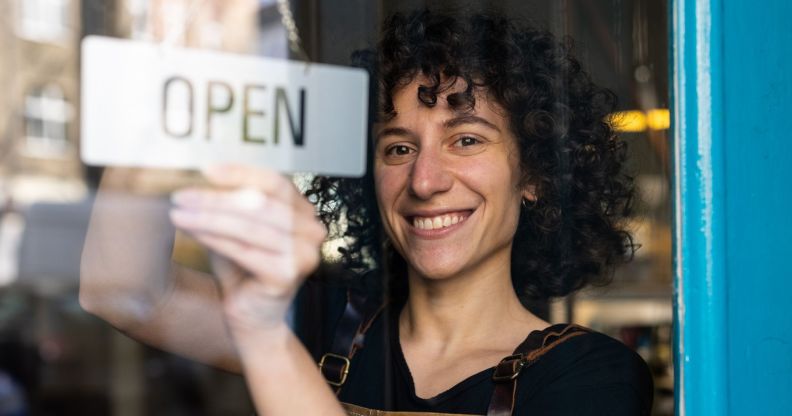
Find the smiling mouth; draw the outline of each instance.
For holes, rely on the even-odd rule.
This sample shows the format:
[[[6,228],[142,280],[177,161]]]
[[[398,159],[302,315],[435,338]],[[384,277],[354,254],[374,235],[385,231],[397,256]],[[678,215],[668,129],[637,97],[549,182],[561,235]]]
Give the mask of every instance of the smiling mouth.
[[[467,211],[455,212],[438,215],[430,217],[414,216],[411,217],[411,223],[416,229],[423,230],[437,230],[447,228],[460,223],[469,217],[473,212],[469,210]]]

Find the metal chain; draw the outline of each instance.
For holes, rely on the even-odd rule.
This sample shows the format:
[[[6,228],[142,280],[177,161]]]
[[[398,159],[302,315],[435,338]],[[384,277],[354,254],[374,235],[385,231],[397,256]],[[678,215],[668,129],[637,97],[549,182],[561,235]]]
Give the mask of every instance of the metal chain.
[[[295,22],[291,10],[289,0],[277,0],[277,7],[278,11],[281,16],[281,21],[287,32],[290,50],[299,56],[303,60],[307,62],[310,60],[302,45],[302,42]]]

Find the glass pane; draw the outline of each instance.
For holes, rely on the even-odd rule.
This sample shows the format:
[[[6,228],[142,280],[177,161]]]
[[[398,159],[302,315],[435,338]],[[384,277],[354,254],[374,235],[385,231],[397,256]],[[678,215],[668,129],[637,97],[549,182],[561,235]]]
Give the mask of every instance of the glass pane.
[[[80,43],[42,43],[0,33],[0,131],[9,155],[0,167],[0,414],[311,414],[338,405],[316,367],[330,382],[346,377],[338,398],[351,405],[379,409],[486,414],[493,391],[510,377],[495,377],[492,368],[511,355],[495,375],[518,368],[516,409],[612,413],[622,405],[628,413],[651,407],[652,414],[673,414],[667,3],[646,0],[572,1],[86,0],[49,3],[72,10],[50,26],[65,26],[80,32]],[[56,154],[24,152],[26,138],[80,139]],[[44,85],[60,86],[47,109],[24,96]],[[635,385],[639,395],[619,390],[580,390],[580,386]],[[0,6],[6,16],[20,16],[20,1]],[[591,350],[611,352],[609,366]],[[342,369],[356,339],[348,375]],[[363,178],[349,177],[359,163]]]

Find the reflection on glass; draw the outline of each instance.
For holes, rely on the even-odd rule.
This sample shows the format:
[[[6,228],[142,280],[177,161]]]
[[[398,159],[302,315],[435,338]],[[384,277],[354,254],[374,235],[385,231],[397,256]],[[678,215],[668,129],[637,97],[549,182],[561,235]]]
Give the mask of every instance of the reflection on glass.
[[[113,1],[22,0],[0,4],[0,10],[15,30],[0,32],[0,86],[6,93],[0,101],[0,202],[3,208],[0,223],[0,392],[0,414],[78,413],[83,414],[248,414],[254,409],[241,378],[135,342],[83,311],[78,302],[78,282],[82,250],[100,171],[83,166],[79,159],[80,118],[79,49],[77,39],[88,34],[101,34],[187,47],[282,58],[289,57],[288,40],[274,1],[117,0]],[[633,120],[619,128],[630,149],[631,168],[641,193],[630,227],[640,247],[633,262],[618,271],[612,285],[536,307],[549,322],[574,321],[611,335],[636,349],[649,364],[655,376],[655,414],[671,414],[672,381],[670,349],[670,237],[665,3],[639,0],[622,0],[595,7],[593,2],[504,2],[515,15],[525,16],[561,35],[570,34],[577,42],[577,53],[596,81],[615,90],[621,99],[616,118]],[[164,220],[153,230],[134,230],[132,217],[154,214],[170,204],[167,193],[176,188],[202,182],[194,173],[127,170],[103,178],[110,191],[102,201],[110,207],[106,221],[114,226],[130,225],[126,239],[113,243],[124,249],[158,251],[186,269],[208,272],[212,266],[205,250],[187,235],[178,233],[171,249],[172,227]],[[347,64],[350,51],[373,44],[380,18],[395,11],[420,8],[423,2],[377,2],[349,5],[294,1],[294,11],[306,48],[313,60]],[[121,295],[107,299],[131,315],[144,316],[154,307],[144,296],[125,304]],[[194,345],[202,345],[222,367],[224,346],[202,339],[187,339]],[[324,245],[327,259],[336,256],[345,239],[337,237]],[[196,314],[212,307],[199,292],[191,298]],[[115,274],[129,268],[106,259]],[[461,7],[480,7],[478,2],[462,2]],[[171,334],[165,325],[156,331]]]

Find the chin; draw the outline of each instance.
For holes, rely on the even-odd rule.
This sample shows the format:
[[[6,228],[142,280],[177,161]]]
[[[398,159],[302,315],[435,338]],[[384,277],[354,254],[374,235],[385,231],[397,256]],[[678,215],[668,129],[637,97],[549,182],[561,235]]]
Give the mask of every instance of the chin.
[[[433,261],[429,264],[418,262],[414,263],[408,268],[413,272],[415,276],[430,280],[442,280],[447,279],[459,274],[462,268],[457,264]]]
[[[411,250],[407,250],[408,256],[401,254],[407,263],[408,268],[416,277],[420,277],[431,280],[441,280],[456,277],[474,265],[480,260],[468,244],[467,246],[454,242],[453,243],[435,244],[417,244],[410,246]]]

